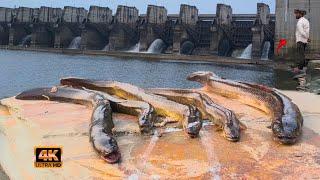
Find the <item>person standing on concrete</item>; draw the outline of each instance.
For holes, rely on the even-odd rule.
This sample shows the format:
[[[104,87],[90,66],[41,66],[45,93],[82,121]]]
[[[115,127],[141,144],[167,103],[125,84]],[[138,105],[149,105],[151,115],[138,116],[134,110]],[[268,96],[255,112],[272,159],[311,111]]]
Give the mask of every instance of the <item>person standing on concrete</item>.
[[[295,9],[294,14],[295,12],[296,19],[298,19],[297,25],[296,28],[296,33],[297,53],[297,63],[293,71],[296,73],[298,73],[302,71],[303,69],[307,64],[306,60],[305,59],[305,52],[307,44],[310,42],[309,36],[310,32],[310,24],[308,20],[304,17],[306,15],[306,11],[304,10],[299,9]]]

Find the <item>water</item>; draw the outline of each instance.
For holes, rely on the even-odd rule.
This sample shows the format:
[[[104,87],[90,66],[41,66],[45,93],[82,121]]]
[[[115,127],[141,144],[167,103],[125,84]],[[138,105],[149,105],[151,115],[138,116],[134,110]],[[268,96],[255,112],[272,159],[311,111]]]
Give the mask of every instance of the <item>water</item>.
[[[242,53],[240,57],[238,58],[243,59],[252,59],[252,44],[248,45]]]
[[[245,50],[243,49],[237,49],[233,50],[233,51],[231,55],[231,57],[235,58],[239,58],[243,52]]]
[[[140,50],[140,42],[138,43],[129,49],[127,52],[139,52]]]
[[[27,35],[23,38],[19,44],[19,46],[24,46],[22,47],[26,46],[30,46],[31,45],[32,35],[30,34],[28,35]]]
[[[268,60],[269,58],[269,52],[271,47],[271,43],[268,41],[267,40],[264,44],[262,53],[261,60]]]
[[[191,73],[199,70],[208,71],[212,71],[221,76],[227,78],[258,83],[273,86],[280,81],[275,75],[275,72],[269,67],[261,67],[245,65],[217,65],[213,63],[205,62],[170,61],[172,60],[158,61],[152,60],[152,61],[133,59],[123,59],[111,57],[73,55],[20,51],[0,50],[0,98],[12,96],[20,92],[31,88],[51,86],[58,84],[60,78],[70,76],[99,79],[114,80],[131,83],[142,87],[185,88],[200,87],[197,83],[187,81],[186,76]]]
[[[165,50],[166,46],[166,45],[162,39],[157,39],[155,40],[154,40],[148,49],[147,52],[148,53],[160,54],[161,53]]]
[[[248,45],[244,50],[238,49],[234,50],[231,56],[236,58],[247,59],[252,59],[252,44]],[[271,46],[271,43],[268,41],[267,40],[264,44],[262,51],[261,60],[269,60],[269,54]]]
[[[181,48],[180,53],[183,54],[187,55],[191,55],[194,49],[195,48],[194,43],[191,42],[191,41],[188,41],[184,42],[181,46]]]
[[[156,39],[156,40],[152,42],[152,43],[149,47],[147,51],[141,52],[142,53],[148,53],[159,54],[163,52],[165,50],[166,46],[162,39]],[[130,48],[129,49],[127,52],[131,52],[138,53],[140,52],[140,42],[136,44]]]
[[[108,44],[101,50],[104,51],[109,51],[110,49],[110,45]]]
[[[82,37],[78,36],[74,38],[71,42],[68,48],[71,49],[80,49],[81,42],[81,38]]]

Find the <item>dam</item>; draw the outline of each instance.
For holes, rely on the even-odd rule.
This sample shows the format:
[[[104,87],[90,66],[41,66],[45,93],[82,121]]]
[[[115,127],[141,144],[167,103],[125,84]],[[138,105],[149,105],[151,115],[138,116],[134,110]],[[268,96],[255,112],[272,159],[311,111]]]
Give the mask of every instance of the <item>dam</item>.
[[[303,6],[308,9],[308,18],[311,22],[312,42],[307,48],[317,54],[319,33],[317,18],[320,0],[277,0],[276,14],[272,14],[272,6],[262,3],[253,4],[253,14],[235,14],[236,5],[218,4],[213,14],[202,14],[201,5],[178,4],[179,10],[170,15],[169,6],[148,5],[145,13],[139,8],[119,4],[116,9],[107,1],[101,6],[87,6],[78,4],[61,8],[31,6],[12,8],[0,7],[0,105],[0,180],[29,178],[40,179],[90,178],[95,179],[187,179],[320,179],[320,61],[310,61],[304,78],[293,79],[297,75],[289,69],[290,61],[283,60],[290,56],[294,59],[295,46],[293,9]],[[83,98],[81,91],[91,94],[90,100],[94,92],[82,85],[71,87],[66,77],[75,77],[109,81],[97,83],[108,85],[110,81],[128,85],[110,93],[111,99],[101,98],[99,94],[94,95],[93,104],[110,101],[113,105],[101,107],[111,112],[98,113],[114,122],[110,135],[117,143],[118,150],[107,154],[98,152],[92,137],[93,127],[99,124],[94,119],[98,108],[55,101],[51,96],[63,94],[63,90],[70,89],[67,98]],[[38,158],[35,147],[55,145],[63,148],[63,168],[53,169],[36,169],[33,162]],[[20,92],[33,92],[46,101],[23,100],[18,98]],[[198,137],[188,138],[185,126],[192,127],[203,125]],[[170,122],[175,109],[181,111],[178,116],[188,117],[188,121]],[[286,39],[288,43],[278,54],[275,50],[280,39]],[[49,96],[35,92],[34,88],[51,91]],[[153,126],[153,133],[142,132],[146,124]],[[297,141],[295,145],[279,145],[279,139],[289,142]],[[121,153],[120,163],[108,164]],[[274,134],[279,129],[289,130],[289,134]],[[214,85],[224,81],[218,91],[214,91]],[[146,116],[132,116],[135,111]],[[221,122],[224,126],[221,131],[218,126]],[[8,6],[12,2],[7,1],[3,6]],[[202,108],[203,114],[196,113]],[[110,132],[100,131],[102,135]],[[138,7],[138,1],[132,2]],[[297,89],[310,92],[298,92]],[[229,128],[230,121],[234,128]],[[195,4],[199,1],[189,1]],[[155,122],[143,123],[150,120]],[[103,96],[108,96],[104,91]]]
[[[161,6],[148,5],[146,14],[139,14],[139,10],[134,7],[119,5],[115,13],[108,7],[91,6],[88,11],[84,8],[67,6],[62,9],[49,7],[31,8],[26,7],[10,8],[0,7],[0,45],[6,47],[13,47],[17,46],[37,48],[73,49],[86,50],[117,51],[127,51],[157,53],[175,54],[194,55],[211,55],[230,56],[234,50],[243,49],[252,45],[252,58],[259,59],[263,56],[268,58],[273,56],[275,27],[275,15],[270,13],[270,9],[268,5],[263,3],[257,3],[257,14],[233,14],[232,7],[224,4],[217,4],[217,9],[215,14],[201,14],[196,6],[192,6],[185,4],[181,4],[179,14],[168,14],[167,9]],[[270,49],[267,55],[263,51],[266,42],[270,43]]]

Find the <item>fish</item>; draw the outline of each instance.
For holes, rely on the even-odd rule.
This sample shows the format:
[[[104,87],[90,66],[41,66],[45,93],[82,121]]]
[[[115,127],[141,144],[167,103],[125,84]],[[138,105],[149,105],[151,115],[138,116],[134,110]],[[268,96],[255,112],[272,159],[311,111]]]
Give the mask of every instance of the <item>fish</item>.
[[[101,95],[110,102],[111,108],[113,112],[115,112],[132,115],[138,117],[138,123],[140,130],[141,134],[152,134],[153,126],[156,116],[154,110],[154,109],[150,104],[142,101],[128,100],[122,99],[111,95],[104,92],[87,89],[83,87],[80,89],[84,89],[91,92],[97,93]]]
[[[236,142],[240,140],[240,121],[236,116],[234,112],[214,102],[210,97],[203,93],[198,92],[194,90],[184,89],[159,89],[152,88],[154,89],[148,89],[147,92],[166,97],[167,99],[183,104],[187,105],[191,104],[199,109],[202,114],[202,119],[207,119],[211,121],[222,129],[224,133],[224,137],[229,141]]]
[[[204,71],[199,71],[189,74],[186,80],[197,82],[202,84],[205,91],[211,93],[217,94],[231,99],[236,100],[242,103],[258,109],[264,112],[271,117],[271,126],[273,134],[274,139],[278,142],[282,144],[289,145],[295,144],[298,140],[302,133],[303,119],[302,115],[297,105],[292,102],[292,100],[274,88],[270,88],[265,86],[251,83],[234,81],[222,78],[212,72]]]
[[[170,118],[170,122],[181,122],[184,130],[189,136],[193,138],[198,136],[199,132],[202,127],[202,123],[199,110],[196,107],[183,105],[169,100],[163,97],[148,93],[143,89],[133,85],[127,83],[123,83],[115,81],[94,80],[78,78],[71,77],[69,78],[64,78],[60,80],[60,84],[75,87],[82,88],[82,87],[93,90],[105,92],[111,95],[117,96],[117,97],[129,100],[143,101],[149,103],[155,110],[157,116],[166,117]]]
[[[116,140],[112,135],[112,129],[114,128],[114,124],[112,120],[112,110],[109,101],[107,100],[101,95],[97,93],[94,93],[83,90],[66,87],[55,87],[49,88],[37,88],[25,91],[15,96],[16,99],[21,100],[45,100],[78,104],[89,106],[93,108],[91,119],[89,134],[90,138],[93,148],[104,161],[111,164],[119,162],[121,158],[121,154]]]

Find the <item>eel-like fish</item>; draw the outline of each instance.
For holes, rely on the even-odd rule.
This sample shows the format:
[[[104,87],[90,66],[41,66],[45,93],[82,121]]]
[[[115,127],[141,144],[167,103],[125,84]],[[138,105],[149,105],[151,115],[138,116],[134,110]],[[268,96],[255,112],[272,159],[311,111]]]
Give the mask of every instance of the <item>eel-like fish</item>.
[[[112,119],[112,111],[108,100],[105,100],[104,97],[96,93],[89,92],[84,90],[75,89],[66,87],[55,87],[51,88],[39,88],[30,90],[23,92],[16,96],[16,99],[23,100],[46,100],[79,104],[85,105],[93,107],[89,134],[91,143],[92,143],[93,147],[100,156],[104,160],[109,163],[115,163],[119,161],[121,157],[118,146],[117,142],[112,135],[112,130],[114,126]]]
[[[283,144],[293,144],[297,141],[300,136],[302,132],[303,118],[300,111],[296,105],[287,97],[275,89],[271,89],[271,88],[260,85],[234,81],[223,79],[211,72],[198,71],[200,72],[195,72],[190,75],[186,78],[191,81],[195,81],[201,83],[208,92],[212,92],[223,96],[237,100],[242,103],[259,109],[267,114],[271,116],[272,123],[271,127],[274,135],[275,140]]]
[[[116,112],[126,114],[133,115],[138,117],[138,122],[141,134],[142,133],[147,133],[147,134],[151,132],[155,118],[155,113],[153,107],[149,104],[145,102],[141,101],[129,100],[121,99],[110,95],[104,92],[87,89],[83,87],[82,89],[84,89],[91,92],[100,94],[101,95],[110,102],[111,108],[113,112]]]
[[[190,137],[194,137],[198,136],[199,132],[202,127],[202,121],[201,114],[198,109],[193,106],[186,106],[169,100],[163,97],[152,94],[147,93],[142,89],[137,87],[130,84],[113,81],[101,81],[85,79],[75,78],[65,78],[60,81],[61,85],[67,85],[80,88],[82,87],[94,90],[106,92],[111,95],[114,95],[124,99],[132,100],[143,101],[148,103],[154,108],[157,115],[165,117],[169,117],[173,122],[181,122],[185,131]]]
[[[191,104],[199,109],[202,114],[203,119],[207,119],[213,122],[217,125],[223,129],[226,139],[233,142],[239,141],[240,137],[240,123],[235,114],[230,110],[215,103],[206,95],[202,93],[197,92],[193,90],[171,89],[148,89],[148,92],[158,95],[163,96],[170,100],[183,104],[187,105]]]

